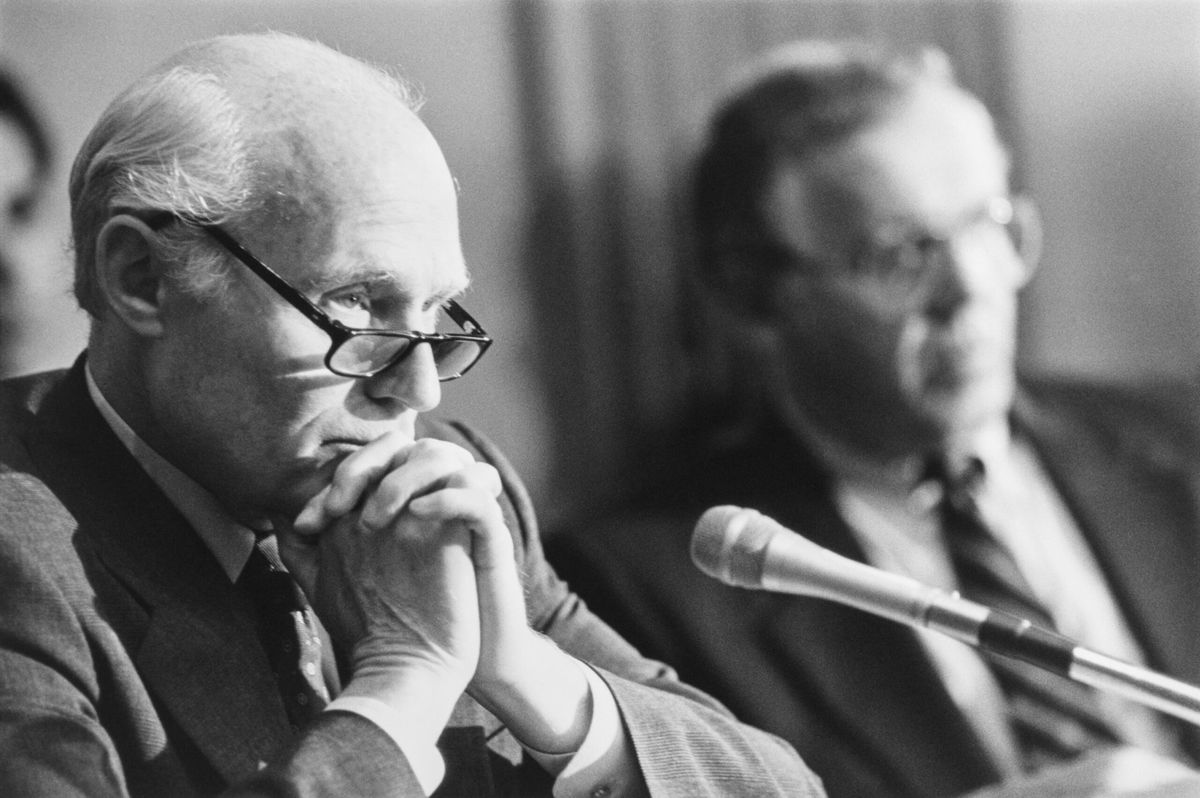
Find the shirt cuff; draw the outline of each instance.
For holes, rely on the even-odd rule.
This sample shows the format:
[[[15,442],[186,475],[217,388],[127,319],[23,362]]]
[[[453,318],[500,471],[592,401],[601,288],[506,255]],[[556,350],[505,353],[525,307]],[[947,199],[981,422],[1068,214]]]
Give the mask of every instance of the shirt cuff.
[[[326,711],[338,710],[360,715],[375,724],[396,743],[407,760],[420,786],[427,795],[432,794],[445,777],[445,764],[435,745],[412,734],[395,711],[382,701],[362,696],[340,696],[326,707]]]
[[[595,796],[621,796],[642,795],[640,772],[614,697],[609,687],[591,667],[579,661],[589,686],[592,702],[592,719],[583,742],[577,752],[554,755],[530,750],[530,754],[551,773],[559,772],[553,787],[553,798],[591,798]]]

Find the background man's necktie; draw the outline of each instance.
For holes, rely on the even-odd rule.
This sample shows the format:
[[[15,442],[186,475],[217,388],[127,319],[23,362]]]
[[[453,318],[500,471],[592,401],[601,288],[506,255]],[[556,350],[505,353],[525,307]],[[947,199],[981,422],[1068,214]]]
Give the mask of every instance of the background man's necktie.
[[[985,657],[1006,697],[1010,720],[1026,770],[1031,772],[1049,764],[1065,761],[1097,746],[1117,743],[1119,738],[1110,722],[1103,716],[1092,689],[1018,660],[985,653]],[[980,515],[974,496],[984,477],[982,462],[975,459],[953,474],[940,459],[929,466],[926,476],[941,485],[942,495],[937,508],[950,557],[958,579],[960,594],[971,600],[1018,616],[1047,629],[1056,628],[1048,610],[1037,600],[1009,550],[997,539]]]
[[[259,635],[276,678],[287,714],[294,730],[301,728],[327,705],[330,699],[321,670],[322,647],[311,609],[294,579],[282,566],[273,536],[260,540],[255,546],[238,582],[253,600],[257,612]]]

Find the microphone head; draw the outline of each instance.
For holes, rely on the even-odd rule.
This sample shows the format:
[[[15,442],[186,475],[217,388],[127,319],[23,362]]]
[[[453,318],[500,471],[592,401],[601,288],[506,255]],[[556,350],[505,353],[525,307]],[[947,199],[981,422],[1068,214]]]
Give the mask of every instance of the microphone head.
[[[928,586],[906,576],[887,572],[848,558],[821,547],[756,510],[732,506],[717,506],[705,511],[696,525],[691,543],[691,558],[702,572],[728,585],[831,600],[911,626],[932,628],[978,646],[980,623],[987,617],[990,610]]]
[[[761,588],[766,546],[776,533],[777,524],[765,523],[768,519],[755,510],[728,505],[712,507],[702,515],[696,525],[691,543],[691,556],[697,567],[706,574],[730,585],[751,588]]]

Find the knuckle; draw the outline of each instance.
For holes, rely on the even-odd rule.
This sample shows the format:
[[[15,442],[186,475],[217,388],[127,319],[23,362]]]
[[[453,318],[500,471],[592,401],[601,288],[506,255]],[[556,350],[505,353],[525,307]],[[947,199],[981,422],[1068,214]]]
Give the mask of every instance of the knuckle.
[[[472,455],[464,448],[451,442],[432,438],[423,438],[415,441],[413,445],[414,451],[426,456],[433,456],[445,458],[465,464],[475,461]]]
[[[475,463],[474,467],[483,483],[493,496],[497,495],[501,492],[502,486],[502,481],[498,470],[492,465],[488,463]]]

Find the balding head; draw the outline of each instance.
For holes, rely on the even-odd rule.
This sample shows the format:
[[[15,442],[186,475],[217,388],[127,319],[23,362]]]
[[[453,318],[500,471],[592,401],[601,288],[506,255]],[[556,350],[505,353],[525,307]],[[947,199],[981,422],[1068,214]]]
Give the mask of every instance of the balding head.
[[[86,362],[104,396],[148,445],[238,512],[293,514],[327,480],[332,466],[353,446],[386,434],[414,436],[415,415],[438,405],[441,379],[432,346],[394,347],[412,331],[438,331],[443,310],[469,283],[459,237],[456,186],[434,138],[416,116],[411,92],[378,70],[313,42],[280,35],[213,38],[185,49],[122,94],[105,113],[75,162],[72,185],[79,299],[94,317]],[[390,364],[359,379],[327,365],[349,330],[359,355],[385,338]]]
[[[398,148],[419,150],[409,164],[426,161],[436,146],[415,113],[419,103],[414,92],[397,78],[318,43],[281,34],[222,36],[189,46],[140,79],[115,100],[103,114],[76,158],[70,182],[73,228],[76,251],[76,292],[82,307],[99,318],[103,304],[94,277],[95,243],[101,228],[116,213],[127,211],[151,217],[165,213],[217,223],[253,218],[256,224],[292,224],[298,228],[337,207],[348,192],[361,192],[382,174],[374,159],[396,157]],[[223,257],[196,249],[197,230],[181,227],[164,235],[164,245],[190,254],[183,278],[198,294],[220,290]],[[439,153],[432,163],[442,166]]]

